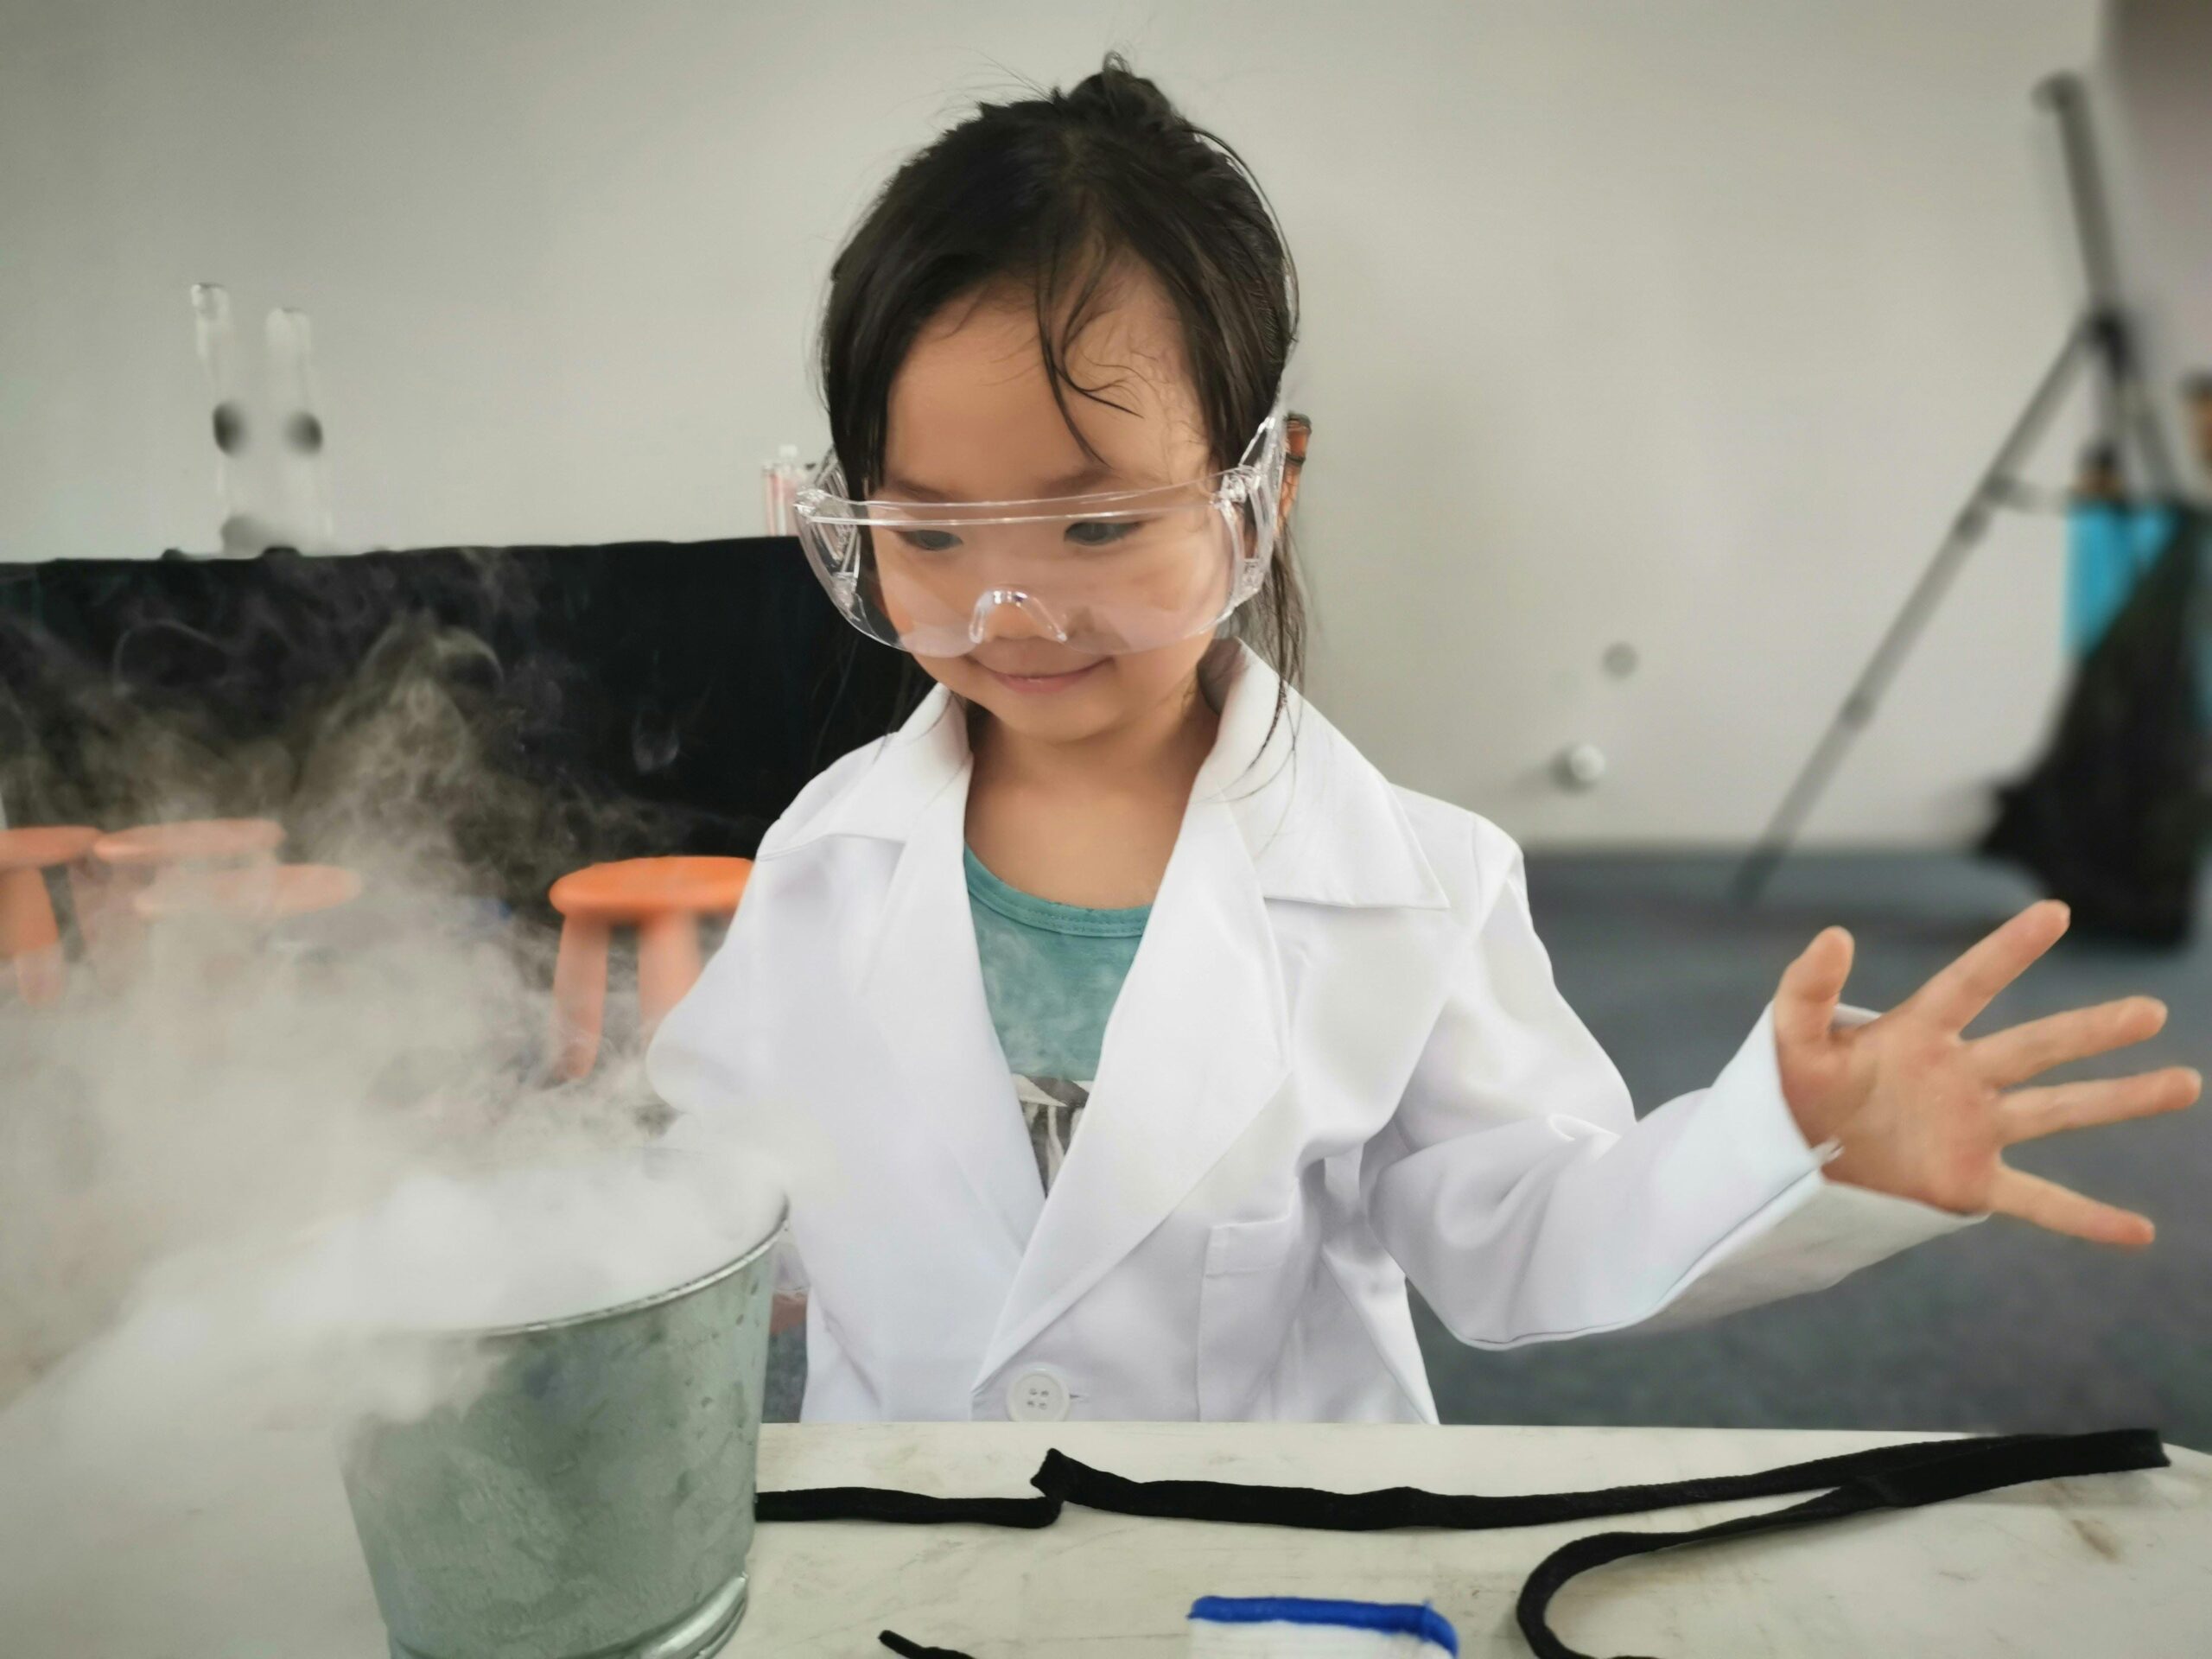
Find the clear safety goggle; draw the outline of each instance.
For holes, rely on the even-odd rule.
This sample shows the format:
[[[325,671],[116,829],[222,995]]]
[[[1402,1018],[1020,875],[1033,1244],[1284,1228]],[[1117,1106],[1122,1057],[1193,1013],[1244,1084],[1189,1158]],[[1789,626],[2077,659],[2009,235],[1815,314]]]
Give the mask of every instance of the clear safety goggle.
[[[961,657],[995,639],[1045,639],[1089,653],[1117,654],[1151,650],[1214,631],[1260,589],[1275,549],[1286,468],[1301,461],[1309,423],[1277,404],[1235,467],[1203,479],[1152,489],[1023,500],[934,502],[848,499],[834,450],[794,500],[798,534],[817,575],[846,618],[869,637],[922,656]]]

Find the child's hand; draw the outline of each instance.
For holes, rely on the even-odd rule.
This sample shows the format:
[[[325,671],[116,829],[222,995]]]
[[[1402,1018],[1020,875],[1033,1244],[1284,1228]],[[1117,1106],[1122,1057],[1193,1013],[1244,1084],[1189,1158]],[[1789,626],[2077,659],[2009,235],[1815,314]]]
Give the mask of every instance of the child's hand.
[[[1853,958],[1852,936],[1840,926],[1825,929],[1784,972],[1774,1004],[1774,1026],[1783,1096],[1809,1143],[1836,1138],[1843,1150],[1826,1168],[1827,1176],[1958,1212],[1999,1212],[2096,1242],[2140,1249],[2154,1236],[2150,1220],[2007,1166],[2000,1157],[2006,1146],[2050,1134],[2182,1109],[2197,1098],[2201,1080],[2195,1070],[2178,1066],[2129,1077],[2023,1089],[2013,1086],[2064,1063],[2140,1042],[2163,1027],[2166,1008],[2145,995],[2061,1013],[1970,1040],[1962,1029],[2066,931],[2069,912],[2061,901],[2032,904],[1973,947],[1896,1008],[1854,1028],[1830,1029]]]

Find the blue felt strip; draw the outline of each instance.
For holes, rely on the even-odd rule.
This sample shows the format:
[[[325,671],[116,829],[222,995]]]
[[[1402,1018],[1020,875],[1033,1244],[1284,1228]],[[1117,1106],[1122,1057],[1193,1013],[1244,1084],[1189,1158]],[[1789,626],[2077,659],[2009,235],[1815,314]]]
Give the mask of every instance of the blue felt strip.
[[[1427,1605],[1387,1604],[1299,1598],[1236,1598],[1204,1597],[1193,1604],[1189,1617],[1193,1620],[1222,1624],[1287,1623],[1370,1630],[1385,1633],[1414,1635],[1454,1656],[1459,1651],[1456,1633],[1450,1623]]]

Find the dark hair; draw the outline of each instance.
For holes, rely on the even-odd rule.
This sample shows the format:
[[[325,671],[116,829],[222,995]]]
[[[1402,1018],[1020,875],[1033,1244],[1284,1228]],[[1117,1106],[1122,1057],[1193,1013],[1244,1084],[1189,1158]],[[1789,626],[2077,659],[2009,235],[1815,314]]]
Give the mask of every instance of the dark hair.
[[[1065,92],[1055,88],[1017,103],[987,104],[904,163],[880,190],[834,261],[820,343],[820,368],[833,445],[853,494],[865,497],[882,476],[890,387],[922,327],[953,300],[1004,282],[1032,289],[1048,380],[1065,420],[1088,456],[1099,459],[1069,414],[1066,389],[1109,403],[1069,376],[1066,354],[1123,260],[1137,260],[1158,280],[1177,310],[1215,466],[1233,466],[1275,401],[1298,328],[1296,273],[1270,206],[1242,157],[1223,140],[1185,119],[1158,86],[1110,52],[1099,70]],[[1262,590],[1237,613],[1234,626],[1291,685],[1302,678],[1306,610],[1286,525]]]

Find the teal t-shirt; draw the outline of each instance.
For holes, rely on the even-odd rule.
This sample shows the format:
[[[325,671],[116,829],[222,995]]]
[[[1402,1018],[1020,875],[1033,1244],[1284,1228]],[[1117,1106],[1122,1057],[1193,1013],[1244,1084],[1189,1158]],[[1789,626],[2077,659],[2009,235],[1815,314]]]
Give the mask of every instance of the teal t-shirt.
[[[1102,910],[1060,904],[1020,891],[995,876],[969,849],[963,857],[986,998],[1026,1121],[1041,1179],[1047,1191],[1057,1176],[1097,1071],[1105,1026],[1144,932],[1150,906]]]

